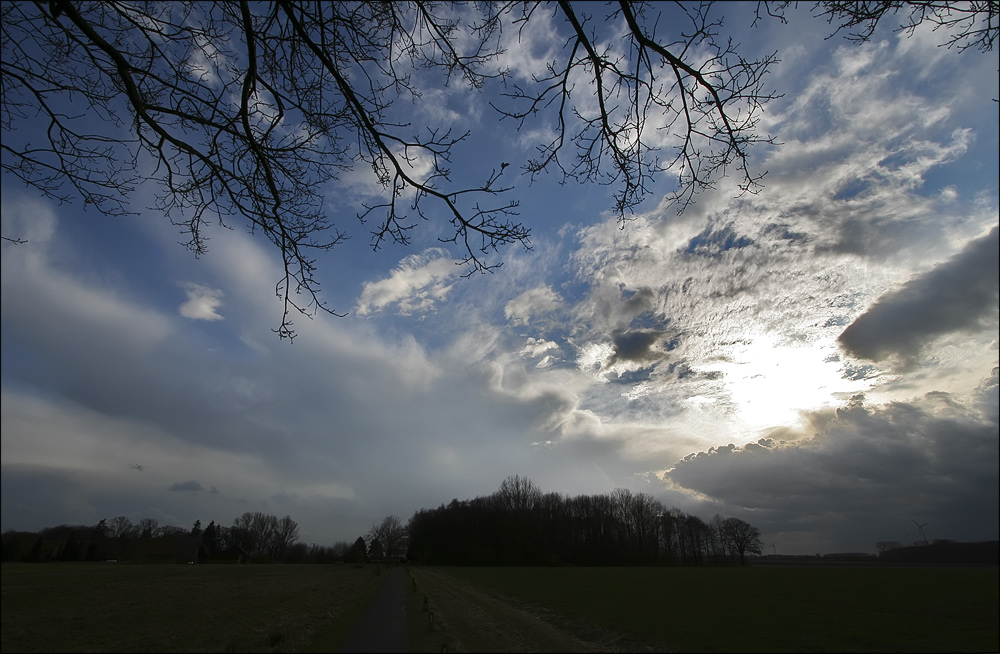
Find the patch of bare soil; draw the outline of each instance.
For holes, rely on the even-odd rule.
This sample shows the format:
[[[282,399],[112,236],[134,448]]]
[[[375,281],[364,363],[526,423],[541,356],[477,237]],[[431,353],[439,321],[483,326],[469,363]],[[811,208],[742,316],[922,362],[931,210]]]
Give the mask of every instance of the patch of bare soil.
[[[665,649],[654,649],[630,637],[612,633],[579,620],[572,620],[544,607],[536,606],[433,570],[412,568],[412,574],[421,592],[427,596],[430,610],[434,610],[436,630],[448,635],[449,651],[468,652],[665,652]]]

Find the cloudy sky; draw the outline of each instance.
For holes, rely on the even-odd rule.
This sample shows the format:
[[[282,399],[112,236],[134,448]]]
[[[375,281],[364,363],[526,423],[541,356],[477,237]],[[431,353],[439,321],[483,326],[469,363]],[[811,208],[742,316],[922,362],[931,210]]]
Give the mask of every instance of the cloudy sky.
[[[36,530],[59,524],[91,524],[120,515],[182,526],[213,520],[228,525],[246,510],[293,516],[306,543],[352,541],[379,519],[493,492],[508,474],[528,475],[542,490],[574,495],[627,487],[704,518],[736,515],[759,527],[770,552],[873,551],[877,540],[918,540],[917,520],[931,539],[998,539],[998,81],[998,54],[938,49],[939,35],[925,29],[906,39],[888,24],[865,46],[827,37],[830,27],[802,12],[749,29],[753,5],[727,5],[726,27],[748,56],[776,50],[780,59],[768,81],[783,97],[768,104],[760,127],[782,145],[754,150],[755,162],[768,172],[761,194],[738,198],[726,180],[679,216],[652,197],[622,230],[616,222],[609,188],[517,179],[521,218],[532,230],[531,249],[507,248],[498,272],[468,277],[434,220],[419,225],[411,244],[370,251],[368,227],[354,219],[371,188],[350,175],[330,193],[336,221],[353,238],[318,260],[324,298],[347,317],[296,318],[296,340],[278,340],[281,306],[273,294],[281,263],[267,243],[237,229],[211,231],[208,255],[197,259],[177,243],[182,237],[163,217],[144,210],[155,189],[140,189],[132,203],[141,216],[111,219],[73,204],[57,205],[5,175],[2,181],[2,233],[28,242],[2,245],[2,529]],[[412,120],[446,118],[474,135],[454,156],[476,171],[531,156],[531,139],[498,125],[488,95],[449,87],[408,108]],[[559,29],[543,15],[510,49],[510,61],[526,70],[544,60]]]

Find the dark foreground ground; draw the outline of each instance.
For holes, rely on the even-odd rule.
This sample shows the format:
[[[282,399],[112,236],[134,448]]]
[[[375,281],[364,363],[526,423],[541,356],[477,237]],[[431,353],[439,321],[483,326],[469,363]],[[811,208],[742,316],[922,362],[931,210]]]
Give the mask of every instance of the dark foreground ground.
[[[388,577],[381,589],[358,621],[345,637],[340,646],[339,652],[410,652],[410,640],[406,616],[405,593],[406,574],[402,568],[397,567],[387,570]]]

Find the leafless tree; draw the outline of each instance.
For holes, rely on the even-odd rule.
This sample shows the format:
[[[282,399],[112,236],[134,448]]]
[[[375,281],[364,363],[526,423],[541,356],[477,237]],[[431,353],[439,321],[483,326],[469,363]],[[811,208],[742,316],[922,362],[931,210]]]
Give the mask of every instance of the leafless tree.
[[[716,513],[709,524],[711,529],[714,548],[714,553],[720,557],[725,558],[727,554],[727,539],[725,536],[725,520],[720,514]]]
[[[378,547],[377,550],[386,561],[390,561],[399,555],[406,536],[406,531],[399,518],[393,514],[385,517],[380,523],[373,524],[366,536],[369,543],[378,543]]]
[[[733,517],[723,520],[723,536],[726,542],[726,548],[729,552],[738,554],[741,566],[746,564],[746,554],[751,553],[760,555],[762,553],[763,543],[759,529],[740,519]]]
[[[242,546],[252,558],[270,557],[272,553],[272,545],[279,522],[276,516],[259,512],[246,512],[239,517],[235,519],[230,531],[230,537],[233,542]]]
[[[513,188],[500,180],[506,166],[498,166],[478,184],[457,187],[451,180],[451,154],[467,133],[453,133],[447,125],[414,126],[399,120],[393,101],[418,98],[427,85],[461,81],[474,91],[494,82],[505,85],[508,103],[496,109],[520,128],[539,113],[553,113],[558,136],[520,167],[532,177],[553,168],[570,178],[621,185],[615,204],[623,218],[649,191],[653,176],[672,167],[683,180],[678,196],[685,201],[733,164],[744,172],[748,190],[760,180],[744,165],[761,103],[771,96],[760,91],[761,78],[774,57],[751,63],[737,57],[729,44],[719,42],[706,8],[684,9],[692,29],[671,41],[656,32],[657,12],[647,3],[619,3],[597,21],[588,15],[590,4],[508,2],[465,5],[432,2],[334,3],[225,1],[164,3],[111,1],[101,2],[11,2],[2,6],[3,170],[61,202],[80,195],[85,204],[112,215],[133,212],[127,197],[146,179],[161,183],[156,206],[185,231],[187,246],[198,255],[206,251],[205,225],[211,220],[242,223],[268,239],[281,254],[285,272],[275,289],[286,305],[278,334],[292,337],[291,312],[334,311],[321,300],[315,274],[316,253],[341,243],[346,235],[331,222],[323,200],[338,174],[356,167],[369,170],[385,191],[384,200],[364,207],[358,216],[373,225],[373,247],[388,239],[405,244],[418,219],[443,218],[452,224],[451,241],[461,246],[471,273],[496,267],[489,254],[510,243],[529,245],[529,229],[516,220],[518,201],[497,199]],[[570,27],[562,55],[528,85],[515,85],[501,64],[503,29],[520,29],[539,12],[553,12]],[[621,55],[594,28],[620,26],[628,33],[629,56]],[[655,139],[667,130],[682,140],[668,164],[660,164]],[[577,85],[596,91],[599,110],[589,113],[571,97]],[[715,54],[702,64],[684,60],[696,46]],[[418,161],[430,163],[430,173],[421,177],[414,166]]]
[[[107,533],[110,538],[127,538],[136,535],[137,529],[126,516],[118,516],[108,521],[107,528]]]
[[[494,496],[499,506],[505,510],[521,515],[526,515],[531,512],[539,501],[542,495],[540,490],[529,478],[518,475],[511,475],[504,479]]]
[[[947,1],[921,0],[909,1],[891,0],[874,1],[826,0],[811,3],[814,16],[825,20],[836,28],[831,36],[842,33],[848,40],[860,43],[870,39],[880,23],[890,16],[903,15],[897,30],[911,35],[921,25],[925,23],[942,32],[941,46],[962,51],[972,48],[986,53],[992,50],[1000,28],[998,21],[998,5],[996,0]],[[771,16],[784,21],[786,8],[800,4],[792,1],[758,3]]]
[[[299,528],[296,521],[292,519],[290,515],[287,515],[282,518],[275,521],[274,528],[270,535],[269,544],[270,558],[273,560],[282,560],[290,547],[298,540]]]
[[[301,0],[186,2],[56,0],[0,4],[0,114],[2,170],[60,202],[74,198],[111,216],[135,212],[129,197],[146,180],[159,184],[154,206],[182,230],[185,245],[198,256],[207,251],[207,225],[242,226],[267,239],[281,256],[284,271],[274,290],[285,306],[277,334],[293,338],[293,314],[336,313],[320,296],[316,257],[346,240],[323,202],[343,172],[367,170],[384,191],[380,200],[361,207],[357,216],[372,227],[372,246],[407,242],[421,220],[447,220],[451,231],[441,239],[459,246],[469,274],[498,267],[493,255],[502,247],[518,243],[530,248],[530,229],[517,220],[518,204],[505,162],[469,185],[452,180],[452,156],[468,136],[446,124],[413,125],[396,104],[453,82],[471,90],[498,89],[497,116],[517,130],[536,124],[552,130],[533,155],[514,167],[533,180],[546,171],[570,180],[612,185],[615,208],[623,224],[662,176],[677,178],[670,196],[682,210],[698,193],[734,173],[743,192],[756,192],[765,172],[752,169],[751,146],[773,139],[756,131],[763,105],[776,96],[763,85],[776,54],[748,61],[720,34],[722,23],[708,3],[574,2],[306,2]],[[926,20],[959,33],[950,44],[990,49],[996,34],[995,3],[916,2],[909,29]],[[504,34],[516,34],[545,13],[564,31],[552,35],[561,46],[554,58],[525,80],[504,67]],[[821,14],[866,39],[881,18],[905,3],[817,3]],[[782,17],[789,3],[763,3],[767,14]]]
[[[633,493],[627,488],[615,488],[610,495],[611,513],[618,532],[618,538],[627,562],[634,564],[641,561],[651,562],[657,559],[660,539],[661,517],[666,510],[659,501],[645,493]]]
[[[158,521],[152,518],[141,518],[138,524],[138,529],[142,538],[152,538],[160,535]]]

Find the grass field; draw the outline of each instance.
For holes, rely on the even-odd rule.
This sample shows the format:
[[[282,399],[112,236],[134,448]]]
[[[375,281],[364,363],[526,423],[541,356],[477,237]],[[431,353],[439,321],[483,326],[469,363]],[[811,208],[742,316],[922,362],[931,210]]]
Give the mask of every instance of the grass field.
[[[801,567],[690,568],[443,568],[434,569],[532,604],[550,608],[571,619],[581,619],[615,632],[630,634],[662,651],[716,652],[999,652],[1000,646],[998,569]]]
[[[256,652],[333,651],[377,591],[385,576],[376,576],[370,568],[328,565],[208,565],[2,564],[0,628],[0,652]]]
[[[839,652],[1000,652],[999,569],[841,568],[440,568],[428,569],[501,594],[520,607],[543,606],[565,617],[564,626],[586,622],[611,632],[630,635],[663,651],[718,652],[834,651]],[[369,568],[329,565],[216,566],[76,564],[2,564],[0,646],[3,652],[81,651],[180,652],[252,652],[333,651],[386,579]],[[408,597],[414,651],[437,651],[441,638],[427,634],[426,620],[414,598]]]

